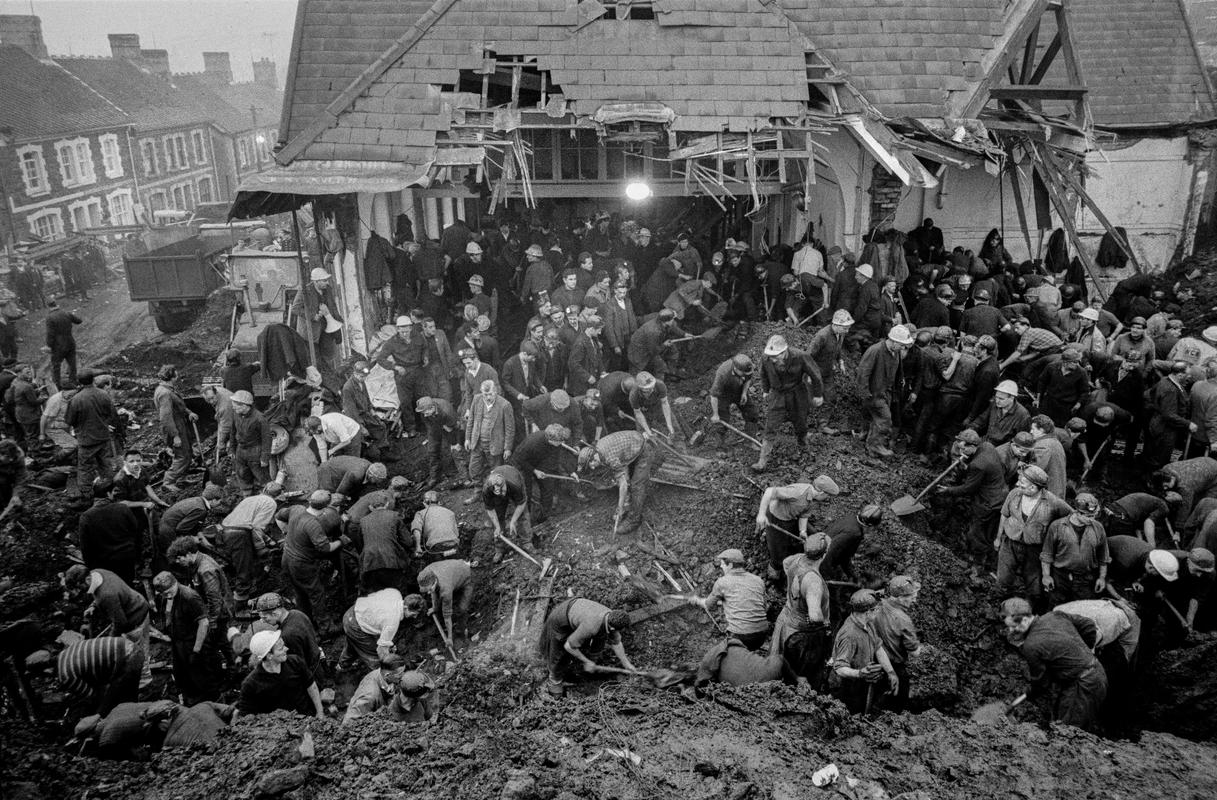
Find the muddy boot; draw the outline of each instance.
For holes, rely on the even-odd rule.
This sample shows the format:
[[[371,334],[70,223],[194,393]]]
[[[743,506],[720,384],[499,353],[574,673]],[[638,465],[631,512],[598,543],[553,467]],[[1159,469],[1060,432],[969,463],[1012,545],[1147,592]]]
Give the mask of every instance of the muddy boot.
[[[762,472],[767,469],[768,463],[773,447],[773,443],[769,440],[763,440],[758,461],[751,466],[752,471],[757,472]]]

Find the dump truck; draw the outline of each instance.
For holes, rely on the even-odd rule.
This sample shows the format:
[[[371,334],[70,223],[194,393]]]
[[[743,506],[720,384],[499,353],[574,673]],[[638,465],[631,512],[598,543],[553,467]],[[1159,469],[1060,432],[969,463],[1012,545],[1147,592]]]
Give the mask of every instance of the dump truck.
[[[196,235],[137,256],[124,256],[124,263],[131,301],[147,301],[150,314],[159,330],[169,334],[181,332],[190,326],[204,306],[207,298],[214,291],[227,283],[223,264],[228,247],[208,243]]]

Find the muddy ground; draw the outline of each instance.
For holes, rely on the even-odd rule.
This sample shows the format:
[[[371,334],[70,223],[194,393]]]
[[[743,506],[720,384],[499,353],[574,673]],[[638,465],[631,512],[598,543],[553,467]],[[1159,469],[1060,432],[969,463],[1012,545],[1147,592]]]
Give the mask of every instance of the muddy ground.
[[[927,657],[913,666],[915,714],[851,720],[837,703],[776,685],[715,691],[699,701],[634,680],[591,682],[563,701],[543,700],[536,690],[545,674],[529,655],[542,610],[537,596],[578,594],[632,610],[650,604],[655,590],[674,591],[655,564],[662,563],[683,588],[706,593],[717,573],[710,560],[725,547],[742,547],[754,572],[764,570],[764,542],[752,534],[758,491],[746,471],[756,452],[743,443],[720,450],[716,440],[694,451],[714,462],[699,478],[706,492],[656,487],[641,534],[631,543],[611,543],[613,494],[603,493],[581,503],[570,497],[540,530],[555,565],[552,583],[538,580],[536,568],[518,557],[495,567],[480,505],[462,505],[469,492],[451,492],[444,500],[462,516],[478,588],[472,627],[479,640],[457,666],[445,662],[433,631],[415,630],[403,645],[440,678],[446,708],[434,725],[400,726],[375,718],[342,730],[334,722],[278,716],[242,720],[223,737],[216,753],[165,753],[148,764],[117,764],[70,756],[60,749],[61,728],[4,724],[2,761],[9,781],[40,785],[43,797],[131,798],[254,797],[269,771],[294,768],[287,796],[301,798],[497,797],[508,798],[795,798],[809,796],[869,798],[1211,797],[1217,789],[1217,749],[1167,734],[1146,732],[1138,742],[1103,740],[1071,729],[1045,726],[1046,707],[1027,704],[1013,715],[1022,722],[984,728],[966,720],[970,710],[991,699],[1016,695],[1026,680],[1022,660],[1000,639],[991,579],[973,576],[960,545],[961,516],[943,505],[901,522],[889,519],[863,543],[855,562],[861,584],[878,586],[896,571],[912,575],[924,585],[914,617],[929,647]],[[762,486],[808,479],[824,471],[845,490],[822,508],[817,523],[921,488],[935,473],[900,455],[885,464],[865,461],[851,432],[863,426],[847,380],[826,405],[826,420],[845,433],[834,438],[815,433],[812,457],[784,436]],[[36,501],[25,531],[12,531],[0,550],[0,572],[18,577],[19,588],[0,598],[0,616],[47,612],[55,590],[51,573],[63,564],[59,524],[80,507],[53,496]],[[1205,739],[1215,735],[1212,688],[1195,679],[1211,671],[1217,652],[1211,643],[1166,655],[1147,726]],[[695,661],[721,634],[701,610],[684,609],[651,618],[627,631],[625,646],[640,669],[655,669]],[[131,346],[110,359],[115,371],[132,379],[128,401],[146,415],[151,391],[134,380],[170,352],[201,370],[216,351],[214,330],[203,329]],[[724,357],[739,350],[757,356],[766,336],[779,327],[757,325],[699,346],[681,365],[690,378],[671,382],[676,393],[704,408],[708,375]],[[843,775],[831,790],[812,789],[809,773],[833,762]],[[420,465],[409,442],[390,471],[408,473]],[[301,762],[298,746],[306,729],[316,745],[316,757]],[[339,704],[349,691],[353,676],[338,676]],[[804,345],[811,334],[794,332],[792,345]]]

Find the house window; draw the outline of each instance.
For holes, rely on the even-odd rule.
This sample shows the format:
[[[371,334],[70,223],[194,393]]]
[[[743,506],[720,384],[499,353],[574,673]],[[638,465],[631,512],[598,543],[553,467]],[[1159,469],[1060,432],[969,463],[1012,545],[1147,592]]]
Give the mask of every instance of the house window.
[[[188,169],[190,165],[187,150],[187,144],[185,134],[176,134],[172,139],[176,159],[179,169]]]
[[[205,142],[203,131],[199,130],[194,130],[191,134],[194,158],[197,164],[206,164],[208,160],[207,157]]]
[[[142,164],[145,177],[152,176],[157,174],[157,158],[155,142],[149,139],[140,140],[140,148]]]
[[[186,211],[191,209],[194,205],[193,198],[193,190],[190,184],[179,184],[172,187],[172,207],[178,210]]]
[[[248,141],[244,138],[240,138],[238,141],[239,167],[248,167],[250,162],[250,154]]]
[[[40,145],[33,145],[20,148],[17,151],[26,192],[30,196],[40,196],[50,192],[50,187],[47,175],[45,162]]]
[[[197,186],[197,195],[199,203],[209,203],[214,201],[212,179],[209,177],[204,177],[199,179]]]
[[[109,178],[121,177],[124,173],[117,134],[104,134],[99,139],[102,155],[104,173]]]
[[[102,223],[102,207],[100,199],[91,198],[70,204],[68,207],[74,231],[81,234],[85,229],[100,227]]]
[[[167,136],[162,138],[162,144],[164,151],[166,167],[167,170],[173,170],[178,169],[178,165],[175,159],[175,154],[171,136]]]
[[[111,194],[107,197],[111,225],[117,226],[124,225],[135,225],[135,219],[130,190],[121,190]]]
[[[60,209],[50,209],[29,217],[28,222],[32,233],[42,239],[47,240],[62,238],[64,234],[62,215]]]
[[[89,142],[84,138],[79,138],[72,140],[64,140],[56,143],[55,147],[59,163],[62,180],[65,187],[71,187],[89,184],[96,181]]]

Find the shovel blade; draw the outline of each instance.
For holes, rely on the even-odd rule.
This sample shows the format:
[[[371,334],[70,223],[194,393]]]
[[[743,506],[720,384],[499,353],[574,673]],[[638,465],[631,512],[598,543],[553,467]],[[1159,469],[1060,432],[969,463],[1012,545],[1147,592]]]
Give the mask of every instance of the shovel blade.
[[[925,506],[916,500],[913,496],[907,494],[893,501],[890,505],[891,511],[898,516],[906,516],[923,510]]]

